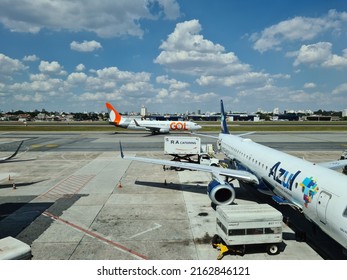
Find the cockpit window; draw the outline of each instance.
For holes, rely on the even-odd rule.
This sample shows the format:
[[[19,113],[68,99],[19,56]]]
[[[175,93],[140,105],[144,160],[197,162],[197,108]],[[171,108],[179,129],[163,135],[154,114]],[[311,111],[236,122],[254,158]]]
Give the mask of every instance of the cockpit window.
[[[347,219],[347,206],[343,213],[343,217],[346,217]]]

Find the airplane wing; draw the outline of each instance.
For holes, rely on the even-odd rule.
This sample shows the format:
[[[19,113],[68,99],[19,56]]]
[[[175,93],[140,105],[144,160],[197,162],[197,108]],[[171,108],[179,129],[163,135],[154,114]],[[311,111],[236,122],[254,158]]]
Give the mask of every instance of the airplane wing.
[[[255,184],[259,184],[258,178],[250,172],[237,170],[218,167],[212,166],[208,166],[192,163],[174,161],[157,159],[149,158],[137,157],[125,156],[122,149],[121,142],[120,145],[121,157],[125,159],[142,162],[154,164],[171,166],[176,167],[198,171],[208,172],[212,174],[221,182],[220,174],[226,176],[246,182],[254,183]]]
[[[209,138],[218,139],[220,138],[217,136],[210,135],[197,133],[193,132],[190,133],[193,135],[200,136]],[[246,132],[248,133],[237,134],[237,136],[241,137],[257,133],[255,132]]]
[[[331,169],[335,170],[338,169],[342,168],[347,165],[347,159],[343,160],[339,160],[328,162],[318,163],[318,165]]]
[[[134,121],[135,125],[139,127],[143,127],[148,130],[150,130],[150,131],[155,133],[158,132],[159,132],[160,128],[151,126],[144,126],[139,124],[135,118]]]
[[[18,147],[15,152],[11,155],[6,157],[0,158],[0,162],[2,162],[10,159],[16,156],[18,152],[24,141],[21,141]]]

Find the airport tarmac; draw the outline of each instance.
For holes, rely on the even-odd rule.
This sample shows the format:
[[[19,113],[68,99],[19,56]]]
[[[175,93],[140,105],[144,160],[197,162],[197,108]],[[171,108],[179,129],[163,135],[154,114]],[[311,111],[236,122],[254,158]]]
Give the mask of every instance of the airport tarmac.
[[[64,260],[73,259],[92,260],[143,259],[166,260],[215,260],[220,252],[211,247],[211,239],[215,232],[215,213],[206,194],[206,186],[211,178],[208,174],[195,171],[187,171],[163,170],[162,166],[127,161],[120,158],[118,148],[120,139],[126,154],[147,157],[170,158],[163,155],[163,135],[149,136],[145,133],[14,133],[0,133],[0,157],[9,154],[20,140],[25,140],[20,152],[13,161],[0,164],[0,238],[10,235],[31,245],[34,260]],[[226,255],[223,260],[240,259],[275,260],[280,259],[301,260],[342,259],[347,258],[339,252],[340,247],[322,233],[312,230],[312,226],[304,217],[288,208],[281,207],[285,216],[289,217],[290,227],[284,223],[284,230],[282,251],[279,255],[271,256],[264,251],[253,247],[243,256]],[[263,143],[268,143],[297,156],[317,162],[338,159],[345,146],[347,133],[336,133],[268,134],[251,135],[253,140]],[[255,191],[237,187],[235,204],[272,203]],[[296,239],[293,229],[315,232],[304,242]],[[223,154],[216,154],[218,158],[224,159]],[[327,142],[331,145],[319,145]],[[296,147],[305,147],[305,151]],[[209,139],[204,141],[214,143]]]

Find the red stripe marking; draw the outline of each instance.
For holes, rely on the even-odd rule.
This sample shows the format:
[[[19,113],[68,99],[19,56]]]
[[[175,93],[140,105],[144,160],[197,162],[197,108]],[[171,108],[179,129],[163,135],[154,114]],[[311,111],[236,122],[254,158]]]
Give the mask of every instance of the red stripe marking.
[[[96,233],[90,231],[79,226],[52,214],[46,211],[42,214],[48,216],[54,219],[64,223],[74,228],[87,234],[116,247],[131,254],[143,259],[147,260],[149,259],[148,257],[136,252],[131,249],[127,248],[122,245],[112,241]]]

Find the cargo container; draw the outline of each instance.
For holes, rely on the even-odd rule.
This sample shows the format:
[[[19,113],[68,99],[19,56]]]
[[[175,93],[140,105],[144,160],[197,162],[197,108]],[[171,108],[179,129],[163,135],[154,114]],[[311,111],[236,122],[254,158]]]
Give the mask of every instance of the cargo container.
[[[221,205],[216,207],[216,234],[212,240],[212,244],[215,248],[217,244],[222,244],[228,246],[238,246],[240,245],[245,252],[246,245],[257,244],[264,244],[268,254],[273,255],[278,254],[280,250],[279,246],[282,242],[282,230],[283,216],[279,211],[267,204],[244,204],[242,205]]]

